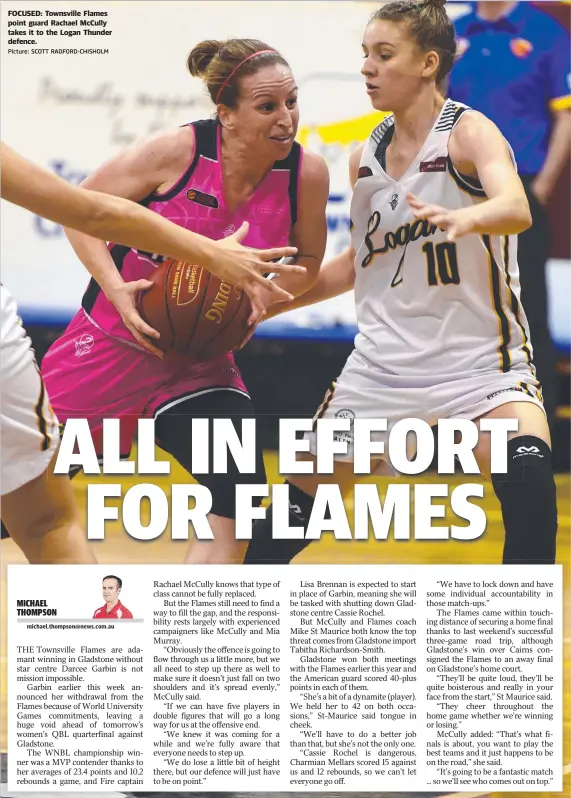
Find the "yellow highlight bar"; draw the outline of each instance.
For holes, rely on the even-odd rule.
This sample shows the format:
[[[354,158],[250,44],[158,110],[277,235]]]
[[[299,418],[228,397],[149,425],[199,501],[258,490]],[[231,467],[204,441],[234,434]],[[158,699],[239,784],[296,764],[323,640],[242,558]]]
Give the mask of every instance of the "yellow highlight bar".
[[[374,112],[363,116],[338,122],[310,127],[308,126],[301,128],[296,137],[302,146],[306,146],[310,136],[317,134],[324,144],[333,144],[348,145],[354,142],[362,142],[366,140],[374,128],[387,116],[389,112]]]
[[[551,109],[555,111],[570,109],[571,107],[571,95],[561,97],[557,98],[551,100],[549,104]]]

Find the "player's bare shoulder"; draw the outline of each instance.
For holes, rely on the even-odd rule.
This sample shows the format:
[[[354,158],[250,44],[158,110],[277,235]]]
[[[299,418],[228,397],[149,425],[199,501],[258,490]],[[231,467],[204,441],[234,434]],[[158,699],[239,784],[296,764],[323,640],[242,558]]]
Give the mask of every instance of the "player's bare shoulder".
[[[83,183],[85,187],[116,194],[137,201],[158,187],[172,184],[183,173],[194,155],[194,133],[191,126],[172,130],[161,131],[153,135],[138,140],[94,170]]]
[[[324,185],[329,183],[329,170],[325,159],[320,155],[309,150],[304,149],[300,176],[302,184],[311,185]]]
[[[464,112],[450,134],[448,145],[449,156],[455,168],[462,174],[470,175],[476,173],[475,162],[477,154],[481,152],[483,147],[490,146],[494,148],[501,147],[508,153],[509,149],[505,140],[497,126],[485,115],[477,111]]]
[[[194,154],[195,144],[195,135],[192,125],[161,131],[149,137],[134,145],[131,154],[131,169],[138,170],[148,176],[153,184],[153,189],[164,192],[174,185],[186,169]]]
[[[147,159],[148,166],[162,173],[184,169],[192,158],[195,146],[195,137],[193,125],[188,125],[178,128],[161,131],[141,141],[138,157]]]
[[[316,153],[304,149],[300,175],[300,208],[299,221],[313,215],[320,208],[324,213],[329,191],[329,170],[325,159]]]

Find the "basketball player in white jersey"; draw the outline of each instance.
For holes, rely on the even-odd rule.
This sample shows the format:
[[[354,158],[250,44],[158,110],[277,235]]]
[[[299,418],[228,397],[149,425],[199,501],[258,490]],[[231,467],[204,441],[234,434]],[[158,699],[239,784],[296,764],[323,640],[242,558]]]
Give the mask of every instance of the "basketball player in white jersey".
[[[54,476],[53,471],[59,437],[58,422],[50,404],[37,367],[32,346],[19,318],[15,301],[7,289],[0,285],[0,297],[1,475],[2,516],[11,536],[32,563],[93,563],[95,559],[87,544],[68,476]],[[3,198],[51,220],[94,236],[199,263],[222,279],[241,286],[251,298],[254,317],[264,311],[270,293],[281,298],[292,296],[275,284],[268,284],[261,273],[268,270],[267,261],[295,254],[295,248],[285,247],[260,251],[242,247],[239,242],[247,233],[247,225],[225,240],[216,242],[187,230],[130,201],[74,186],[30,162],[3,143],[1,153]],[[125,285],[119,279],[116,283],[116,298],[136,334],[156,334],[134,311],[134,293],[151,286],[146,279]],[[272,264],[272,272],[304,272],[303,266]]]
[[[399,418],[418,417],[433,425],[439,419],[517,418],[520,427],[508,442],[508,470],[506,475],[492,475],[492,485],[501,503],[505,530],[504,563],[554,563],[557,516],[548,427],[535,374],[527,323],[520,301],[516,235],[530,226],[531,218],[524,190],[515,170],[511,149],[494,124],[483,115],[442,96],[440,88],[452,66],[455,53],[454,28],[443,7],[445,0],[399,1],[384,5],[371,19],[363,35],[363,73],[373,108],[392,111],[350,159],[350,175],[353,188],[351,249],[324,265],[313,288],[283,309],[303,306],[355,289],[358,329],[354,350],[315,417],[387,418],[389,430]],[[354,483],[350,432],[348,455],[338,457],[334,475],[297,475],[289,477],[292,524],[307,525],[319,483],[338,483],[345,493]],[[288,562],[311,541],[271,540],[271,509],[265,520],[256,522],[245,562]],[[475,453],[482,472],[489,474],[489,437],[482,434]],[[377,436],[385,441],[389,432]]]

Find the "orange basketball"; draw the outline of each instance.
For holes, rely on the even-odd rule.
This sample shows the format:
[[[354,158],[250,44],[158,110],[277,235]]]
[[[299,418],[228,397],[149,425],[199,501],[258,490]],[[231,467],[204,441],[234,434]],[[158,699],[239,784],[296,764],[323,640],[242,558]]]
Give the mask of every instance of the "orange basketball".
[[[239,344],[248,331],[247,321],[251,312],[251,302],[241,288],[223,282],[202,267],[185,263],[179,260],[167,259],[157,267],[149,279],[155,284],[149,290],[138,295],[137,304],[138,311],[143,319],[161,334],[160,340],[152,339],[156,346],[166,352],[174,351],[201,361],[211,360],[229,351]]]

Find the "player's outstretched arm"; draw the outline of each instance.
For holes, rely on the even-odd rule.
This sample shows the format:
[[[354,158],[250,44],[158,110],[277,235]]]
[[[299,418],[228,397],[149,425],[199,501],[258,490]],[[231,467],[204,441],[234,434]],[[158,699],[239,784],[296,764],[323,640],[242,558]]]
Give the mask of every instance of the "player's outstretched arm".
[[[344,252],[328,261],[321,266],[317,280],[301,295],[289,302],[281,302],[271,307],[266,315],[268,319],[290,310],[311,305],[340,295],[349,291],[354,287],[355,275],[354,267],[355,251],[351,245]],[[360,144],[351,154],[349,158],[349,177],[352,191],[358,179],[358,171],[364,144]]]
[[[268,319],[294,309],[308,306],[340,295],[353,289],[355,278],[354,262],[355,252],[350,246],[347,250],[322,265],[317,279],[307,291],[289,302],[281,302],[269,308],[266,317]]]
[[[117,271],[104,242],[108,240],[202,265],[221,279],[244,288],[256,308],[267,295],[279,300],[291,296],[277,285],[269,285],[262,275],[268,271],[268,261],[297,254],[294,247],[283,247],[261,251],[243,247],[239,242],[248,233],[246,227],[224,242],[216,242],[178,226],[128,199],[74,186],[24,158],[2,142],[2,195],[4,199],[63,225],[79,257],[109,297],[122,293],[127,300],[124,304],[129,308],[131,295],[151,285],[148,281],[133,282],[128,297],[125,293],[126,285]],[[124,167],[119,170],[120,183],[129,195],[152,191],[160,177],[160,169],[149,169],[142,190],[130,176],[130,171],[143,155],[141,145],[136,145],[135,153],[130,154]],[[133,325],[141,344],[159,354],[140,333],[157,337],[156,333],[140,319],[133,302]],[[272,270],[281,274],[306,272],[301,265],[272,265]]]
[[[493,122],[479,112],[471,112],[463,115],[449,138],[449,155],[458,173],[479,179],[487,199],[468,208],[452,211],[426,202],[410,193],[407,198],[417,218],[425,219],[448,231],[448,238],[452,240],[471,233],[480,234],[510,235],[518,234],[531,227],[531,214],[523,186],[517,174],[507,142]]]
[[[304,294],[317,279],[325,251],[327,235],[326,209],[329,192],[329,173],[327,165],[322,157],[306,150],[303,157],[300,180],[298,219],[292,230],[291,242],[299,251],[294,261],[305,268],[304,274],[294,274],[280,276],[271,282],[279,285],[294,297]],[[273,305],[266,316],[283,311]]]

